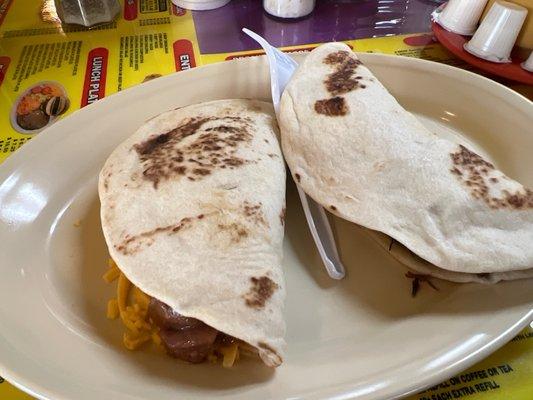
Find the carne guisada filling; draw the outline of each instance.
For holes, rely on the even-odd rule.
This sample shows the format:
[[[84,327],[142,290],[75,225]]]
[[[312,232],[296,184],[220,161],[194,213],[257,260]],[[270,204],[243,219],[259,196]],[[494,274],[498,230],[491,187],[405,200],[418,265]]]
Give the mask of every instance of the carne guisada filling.
[[[174,357],[193,363],[199,363],[205,361],[207,357],[215,352],[218,348],[236,343],[238,340],[221,332],[197,319],[183,316],[166,304],[152,297],[148,307],[148,316],[153,323],[159,328],[159,335],[164,346],[168,354]]]
[[[199,363],[206,360],[215,361],[221,357],[223,367],[231,367],[238,358],[240,350],[250,353],[257,353],[253,347],[240,340],[225,334],[197,319],[183,316],[166,304],[147,295],[129,281],[113,261],[109,259],[109,269],[102,278],[109,283],[118,279],[117,290],[117,298],[109,300],[107,310],[107,318],[112,319],[120,318],[126,328],[123,339],[124,346],[130,350],[134,350],[146,343],[151,341],[158,346],[162,346],[170,356],[193,363]]]

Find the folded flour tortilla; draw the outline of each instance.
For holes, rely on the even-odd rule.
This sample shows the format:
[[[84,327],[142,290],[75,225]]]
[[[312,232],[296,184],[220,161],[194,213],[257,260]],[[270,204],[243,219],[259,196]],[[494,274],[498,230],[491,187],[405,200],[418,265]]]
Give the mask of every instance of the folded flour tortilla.
[[[401,106],[346,45],[332,42],[313,50],[296,72],[283,93],[279,118],[284,155],[294,178],[309,195],[331,212],[343,218],[394,238],[396,245],[391,248],[391,253],[410,267],[421,272],[451,280],[493,282],[503,279],[533,276],[533,191],[514,181],[467,147],[437,137]],[[374,237],[388,249],[391,240],[376,233]]]
[[[398,261],[406,266],[417,274],[424,276],[430,276],[441,279],[461,283],[469,283],[473,282],[478,283],[493,284],[501,281],[521,279],[529,278],[533,276],[533,269],[516,270],[500,272],[484,273],[472,273],[452,271],[438,267],[432,264],[418,256],[406,247],[396,241],[389,236],[377,231],[367,230],[367,232],[383,249],[387,251]]]
[[[260,101],[242,100],[221,100],[186,107],[164,113],[148,121],[111,154],[100,173],[99,188],[102,227],[111,257],[130,281],[148,295],[166,304],[183,316],[197,319],[225,334],[243,341],[255,347],[264,363],[271,367],[280,365],[283,358],[285,324],[282,314],[285,290],[281,267],[285,204],[285,168],[277,138],[277,126],[271,105]]]

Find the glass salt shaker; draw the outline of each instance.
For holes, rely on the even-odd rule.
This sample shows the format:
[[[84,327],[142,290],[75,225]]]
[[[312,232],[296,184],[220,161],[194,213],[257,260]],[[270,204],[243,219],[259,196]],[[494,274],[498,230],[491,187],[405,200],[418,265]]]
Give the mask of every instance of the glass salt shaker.
[[[57,10],[62,23],[81,25],[86,27],[90,27],[98,24],[102,24],[112,22],[118,15],[120,13],[121,7],[118,0],[56,0]]]
[[[263,7],[266,12],[271,15],[276,17],[283,18],[300,18],[306,16],[312,12],[315,6],[315,0],[263,0]]]

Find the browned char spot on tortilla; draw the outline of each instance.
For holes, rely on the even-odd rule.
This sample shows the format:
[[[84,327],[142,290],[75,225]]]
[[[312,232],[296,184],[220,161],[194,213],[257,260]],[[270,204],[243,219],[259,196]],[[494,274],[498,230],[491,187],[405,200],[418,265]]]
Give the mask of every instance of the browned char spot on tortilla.
[[[343,97],[336,96],[328,99],[318,100],[316,101],[314,107],[316,112],[328,116],[345,116],[348,112],[348,108],[345,101]]]
[[[328,54],[325,58],[323,62],[334,67],[334,72],[328,75],[324,82],[326,89],[333,97],[316,101],[313,107],[317,113],[328,116],[343,116],[347,114],[349,109],[344,98],[338,95],[345,94],[358,88],[366,88],[366,85],[361,83],[362,76],[354,76],[357,67],[362,63],[352,55],[349,51],[342,50]]]
[[[229,157],[222,160],[225,166],[227,166],[231,168],[240,166],[244,164],[244,163],[249,161],[245,160],[235,157]]]
[[[358,59],[354,58],[354,55],[347,51],[342,50],[330,54],[324,59],[324,63],[330,65],[334,66],[335,70],[333,73],[328,76],[324,82],[327,90],[334,96],[347,93],[357,88],[360,84],[357,79],[353,78],[353,76],[357,68],[361,63]]]
[[[204,176],[210,174],[210,170],[209,170],[205,168],[196,168],[192,170],[192,173],[196,175]]]
[[[155,228],[151,230],[132,235],[127,234],[124,238],[121,243],[114,245],[114,248],[121,253],[125,255],[129,255],[134,254],[144,247],[149,247],[155,242],[154,236],[165,233],[169,235],[173,235],[187,228],[191,227],[194,219],[194,217],[186,217],[174,224]],[[197,219],[203,219],[206,215],[201,214],[195,217]]]
[[[333,211],[337,211],[337,207],[333,205],[329,205],[331,206],[329,208]]]
[[[250,131],[252,120],[246,117],[223,116],[219,117],[198,117],[190,119],[168,132],[154,136],[133,146],[138,155],[143,167],[143,178],[152,182],[156,189],[161,181],[171,179],[178,179],[182,176],[193,182],[209,175],[216,169],[236,168],[250,162],[237,156],[237,149],[244,144],[251,143],[252,137]]]
[[[301,176],[297,173],[294,174],[294,175],[297,182],[300,183],[301,179]]]
[[[499,181],[498,177],[490,175],[496,174],[500,176],[495,170],[494,165],[487,161],[477,154],[468,149],[464,145],[459,145],[458,151],[450,154],[453,166],[449,171],[456,176],[459,181],[463,183],[474,198],[483,201],[492,209],[509,209],[520,210],[533,208],[533,190],[524,187],[512,193],[505,189],[500,190],[495,186]],[[495,190],[499,192],[499,196],[491,195],[491,189]]]
[[[248,237],[249,233],[248,229],[244,226],[236,222],[229,223],[218,223],[218,227],[220,230],[229,234],[231,243],[237,243],[241,242],[244,238]]]
[[[283,207],[280,212],[279,216],[282,227],[283,226],[285,225],[286,213],[286,207]]]
[[[251,203],[247,201],[244,201],[243,206],[243,212],[248,221],[258,225],[262,225],[268,227],[269,225],[265,218],[262,208],[262,203],[260,202],[256,204]]]
[[[456,175],[462,176],[462,172],[456,167],[454,167],[449,171]]]
[[[110,179],[112,175],[112,171],[107,171],[109,172],[104,173],[103,185],[105,190],[107,190],[109,187],[109,179]]]
[[[259,309],[264,308],[267,301],[279,287],[273,280],[266,276],[262,276],[258,278],[254,277],[250,278],[251,286],[248,292],[244,295],[245,303],[248,307],[253,308]]]
[[[356,66],[361,64],[362,63],[358,60],[351,57],[350,56],[350,52],[345,50],[339,50],[339,51],[332,53],[328,54],[324,60],[324,63],[330,65],[341,65],[345,63],[349,60],[354,61]]]

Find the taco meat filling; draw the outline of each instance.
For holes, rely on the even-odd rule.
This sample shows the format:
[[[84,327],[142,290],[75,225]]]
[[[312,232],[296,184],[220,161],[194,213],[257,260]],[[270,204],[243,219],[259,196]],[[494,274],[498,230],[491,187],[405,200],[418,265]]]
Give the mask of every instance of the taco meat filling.
[[[238,340],[221,332],[220,332],[197,319],[183,316],[166,304],[152,297],[148,307],[148,316],[152,322],[160,329],[159,334],[163,345],[170,356],[193,363],[200,363],[206,360],[208,356],[221,346],[227,346]]]
[[[106,314],[109,319],[121,319],[126,329],[123,335],[123,345],[130,350],[135,350],[147,343],[151,342],[158,347],[163,347],[170,356],[192,363],[200,363],[205,361],[216,362],[221,359],[223,367],[231,367],[239,358],[241,352],[250,355],[256,355],[257,351],[254,347],[240,340],[221,332],[197,319],[184,316],[165,303],[148,295],[131,283],[121,271],[113,260],[109,259],[108,263],[109,268],[102,278],[108,283],[117,281],[117,296],[108,301]]]

